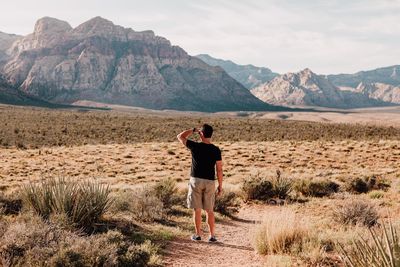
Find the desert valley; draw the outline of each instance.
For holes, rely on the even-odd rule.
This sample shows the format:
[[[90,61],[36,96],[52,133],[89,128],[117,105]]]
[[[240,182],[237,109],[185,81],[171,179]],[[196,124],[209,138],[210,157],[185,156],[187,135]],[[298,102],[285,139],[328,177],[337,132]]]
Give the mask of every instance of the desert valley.
[[[0,266],[321,266],[400,266],[400,66],[392,66],[351,74],[319,75],[307,68],[295,73],[278,74],[265,67],[241,65],[204,54],[194,56],[151,31],[137,31],[117,25],[101,17],[95,17],[75,27],[59,19],[45,17],[37,20],[33,33],[23,36],[0,33]],[[215,129],[213,141],[222,151],[224,173],[223,194],[216,199],[217,243],[193,242],[189,238],[193,231],[191,210],[185,206],[191,160],[190,152],[175,137],[182,131],[210,123]]]

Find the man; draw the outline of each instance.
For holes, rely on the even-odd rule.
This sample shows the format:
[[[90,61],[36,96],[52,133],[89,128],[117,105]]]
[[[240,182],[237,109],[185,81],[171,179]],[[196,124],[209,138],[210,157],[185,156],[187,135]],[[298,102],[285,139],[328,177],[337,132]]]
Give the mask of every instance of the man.
[[[222,191],[222,181],[223,177],[221,152],[219,148],[211,143],[211,138],[213,133],[213,129],[209,124],[204,124],[200,130],[196,128],[184,131],[177,136],[178,140],[190,150],[192,155],[191,177],[190,178],[187,202],[188,208],[193,209],[193,217],[196,233],[190,237],[194,241],[201,241],[201,209],[205,210],[207,215],[207,219],[210,235],[208,241],[211,242],[216,242],[217,240],[215,236],[215,219],[213,209],[214,209],[215,195],[215,169],[217,170],[218,184],[217,195],[220,195]],[[202,142],[195,142],[187,139],[194,133],[198,133]]]

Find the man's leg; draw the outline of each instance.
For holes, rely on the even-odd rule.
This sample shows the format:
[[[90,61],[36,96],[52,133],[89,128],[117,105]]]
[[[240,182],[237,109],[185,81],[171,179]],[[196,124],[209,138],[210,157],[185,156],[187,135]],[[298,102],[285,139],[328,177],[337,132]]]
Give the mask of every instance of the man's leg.
[[[211,238],[212,237],[216,236],[215,235],[215,218],[213,210],[206,210],[207,216],[207,222]]]
[[[197,236],[201,236],[201,218],[202,220],[201,213],[201,209],[197,209],[197,208],[193,210],[193,219],[195,227],[196,234]]]

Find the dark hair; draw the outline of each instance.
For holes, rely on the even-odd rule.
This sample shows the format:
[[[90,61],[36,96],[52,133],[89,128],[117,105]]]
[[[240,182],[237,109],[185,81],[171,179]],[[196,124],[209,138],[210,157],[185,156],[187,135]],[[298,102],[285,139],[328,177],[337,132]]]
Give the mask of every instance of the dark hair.
[[[203,124],[202,128],[201,130],[205,138],[211,138],[213,133],[213,129],[212,126],[211,126],[207,124]]]

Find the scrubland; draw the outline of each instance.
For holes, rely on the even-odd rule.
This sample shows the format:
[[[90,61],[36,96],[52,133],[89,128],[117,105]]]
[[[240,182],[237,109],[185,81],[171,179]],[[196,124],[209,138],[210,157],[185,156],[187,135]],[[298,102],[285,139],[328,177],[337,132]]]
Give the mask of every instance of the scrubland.
[[[34,109],[2,106],[0,110],[0,262],[5,266],[188,266],[213,264],[219,266],[347,266],[398,266],[399,256],[398,234],[400,223],[400,128],[369,126],[353,124],[333,124],[195,115],[187,116],[152,115],[110,111],[87,111]],[[180,131],[208,122],[215,127],[214,143],[222,149],[224,163],[225,193],[216,201],[218,244],[194,243],[187,241],[192,230],[191,211],[185,208],[185,196],[190,164],[190,153],[174,139]]]

